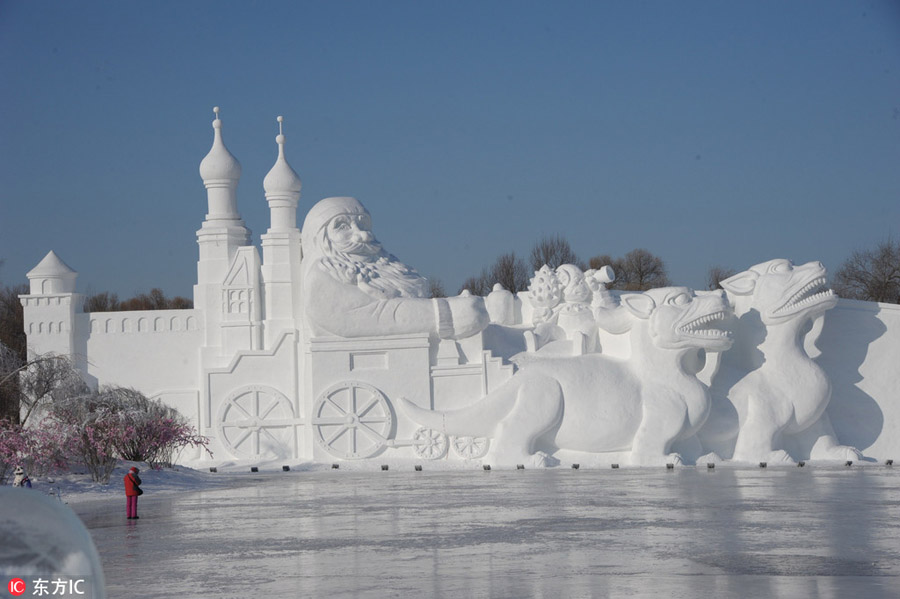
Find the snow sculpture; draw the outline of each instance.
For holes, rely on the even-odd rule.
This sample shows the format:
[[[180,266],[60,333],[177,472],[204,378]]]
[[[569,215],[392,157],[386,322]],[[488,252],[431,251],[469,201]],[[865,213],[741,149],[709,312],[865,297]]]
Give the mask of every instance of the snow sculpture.
[[[826,270],[820,262],[811,262],[797,267],[785,259],[776,259],[756,265],[721,282],[735,308],[735,347],[722,356],[722,363],[712,382],[713,403],[709,420],[698,435],[705,448],[740,461],[793,461],[782,445],[784,435],[806,431],[817,436],[810,458],[856,459],[861,456],[853,447],[839,446],[825,411],[831,396],[831,386],[828,376],[810,357],[807,348],[819,330],[812,325],[837,303],[837,297],[826,287]]]
[[[564,460],[569,452],[586,452],[584,463],[605,459],[642,464],[698,459],[704,451],[739,460],[859,458],[856,449],[838,444],[835,434],[875,455],[893,458],[899,450],[900,407],[894,399],[898,384],[889,360],[900,351],[900,307],[845,300],[824,318],[837,299],[816,287],[825,281],[821,264],[795,267],[783,259],[758,265],[723,283],[737,313],[734,348],[722,330],[729,307],[723,296],[670,288],[630,294],[606,289],[616,276],[609,266],[584,271],[571,263],[536,271],[528,290],[513,294],[497,285],[487,297],[426,298],[426,280],[383,249],[372,233],[370,213],[354,198],[329,198],[316,203],[299,229],[301,179],[286,160],[282,117],[278,117],[277,158],[262,182],[271,222],[256,248],[238,209],[239,162],[224,145],[219,109],[214,109],[212,148],[199,165],[209,208],[197,235],[199,253],[193,309],[84,314],[84,297],[76,292],[76,273],[51,252],[30,274],[30,293],[21,296],[29,351],[71,354],[89,383],[131,385],[181,411],[201,433],[209,436],[218,459],[352,460],[406,458],[437,460],[487,460],[496,465]],[[832,381],[839,401],[829,407]],[[403,396],[416,404],[398,410]],[[816,365],[817,340],[824,355]]]
[[[426,280],[415,271],[384,250],[373,234],[370,214],[357,199],[349,197],[334,197],[321,200],[307,213],[301,236],[304,246],[303,271],[304,289],[303,299],[307,318],[314,334],[353,337],[428,332],[450,340],[469,337],[481,331],[490,322],[482,298],[474,296],[426,299]]]
[[[557,311],[553,310],[562,302],[562,286],[556,273],[548,265],[544,265],[538,270],[530,281],[528,296],[530,303],[533,307],[532,322],[536,325],[550,321]]]
[[[572,354],[577,355],[600,350],[598,338],[598,322],[610,327],[617,333],[623,333],[627,329],[613,325],[611,317],[616,311],[606,309],[617,305],[605,285],[614,279],[614,273],[609,266],[582,272],[580,268],[571,264],[563,264],[553,271],[547,264],[541,267],[530,281],[530,287],[523,297],[531,310],[531,319],[535,329],[526,335],[528,349],[533,352],[556,340],[567,339],[573,341]]]
[[[516,322],[516,302],[512,293],[504,288],[499,282],[493,286],[492,292],[485,297],[485,305],[492,323],[504,325],[514,325]]]
[[[563,332],[566,338],[571,339],[576,342],[574,349],[576,353],[582,353],[593,350],[595,346],[592,342],[597,336],[597,326],[590,306],[593,294],[584,274],[578,267],[570,264],[565,264],[557,268],[557,278],[562,288],[561,301],[556,313],[556,324]]]
[[[592,452],[630,451],[631,463],[645,465],[680,461],[680,456],[668,454],[673,441],[693,435],[707,418],[710,402],[708,390],[684,364],[696,362],[700,351],[720,352],[731,347],[730,335],[719,327],[730,311],[721,292],[696,293],[682,286],[621,295],[621,305],[610,310],[621,311],[630,320],[631,359],[625,360],[591,352],[580,356],[531,353],[520,357],[520,369],[509,381],[474,404],[458,410],[442,412],[424,409],[407,400],[401,400],[405,412],[415,421],[445,434],[493,438],[487,462],[503,466],[529,462],[538,465],[554,464],[548,453],[560,449]],[[550,270],[542,273],[548,281]]]
[[[90,534],[81,520],[66,504],[42,492],[0,487],[0,575],[8,582],[9,596],[21,595],[28,590],[27,596],[42,595],[82,596],[98,599],[106,599],[105,582],[100,558]]]

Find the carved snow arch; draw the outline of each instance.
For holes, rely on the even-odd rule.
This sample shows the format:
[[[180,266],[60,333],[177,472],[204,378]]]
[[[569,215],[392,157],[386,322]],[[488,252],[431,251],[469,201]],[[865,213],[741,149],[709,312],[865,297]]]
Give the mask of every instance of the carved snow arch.
[[[361,459],[373,456],[386,445],[393,429],[393,417],[390,405],[385,394],[375,387],[366,383],[350,381],[345,381],[332,386],[319,395],[313,407],[312,423],[316,442],[327,452],[336,457],[346,459]]]
[[[274,388],[262,385],[252,385],[239,388],[230,394],[223,402],[220,408],[217,427],[223,444],[235,457],[258,458],[290,458],[294,456],[296,432],[297,427],[302,425],[302,420],[296,417],[292,403],[286,396]]]

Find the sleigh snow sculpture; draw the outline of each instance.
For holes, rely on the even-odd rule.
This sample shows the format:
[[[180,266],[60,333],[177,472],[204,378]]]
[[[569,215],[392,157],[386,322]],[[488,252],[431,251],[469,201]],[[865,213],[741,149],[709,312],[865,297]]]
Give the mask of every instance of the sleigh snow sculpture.
[[[316,458],[363,459],[390,449],[410,448],[420,458],[441,459],[451,446],[460,459],[488,456],[496,465],[553,464],[552,453],[559,449],[596,453],[626,451],[636,465],[679,460],[670,450],[674,441],[694,435],[707,417],[710,400],[708,390],[685,365],[699,363],[701,351],[720,352],[732,344],[728,334],[719,327],[729,310],[722,293],[697,294],[686,288],[675,287],[614,297],[604,288],[614,275],[608,268],[584,273],[574,265],[537,271],[523,303],[530,309],[518,311],[512,296],[498,289],[487,300],[464,293],[452,298],[424,298],[425,280],[382,249],[372,233],[370,213],[354,198],[327,198],[310,209],[303,226],[303,302],[308,334],[311,413]],[[484,348],[484,332],[492,319],[502,331],[493,338],[519,335],[523,340],[518,373]],[[612,334],[629,333],[626,359],[601,353],[600,328]],[[520,312],[526,312],[531,322],[518,326]]]
[[[512,365],[502,365],[500,360],[479,349],[473,362],[448,364],[437,359],[433,364],[432,338],[427,334],[354,338],[326,336],[310,338],[310,365],[312,393],[311,430],[315,443],[314,458],[354,460],[373,457],[391,450],[388,455],[433,460],[450,457],[461,459],[478,459],[488,451],[488,439],[468,436],[449,436],[430,428],[420,426],[398,411],[396,405],[399,398],[417,398],[424,409],[453,409],[485,394],[487,384],[510,377]],[[468,343],[478,348],[480,337]]]
[[[303,224],[304,255],[302,269],[303,292],[302,299],[307,326],[309,366],[308,396],[312,399],[308,417],[315,443],[314,458],[364,459],[395,449],[400,456],[439,459],[451,453],[462,459],[480,458],[487,449],[487,440],[462,436],[453,438],[420,426],[395,410],[398,398],[407,397],[424,409],[452,410],[483,396],[492,388],[512,375],[512,367],[484,350],[482,332],[489,322],[482,298],[466,295],[450,298],[425,298],[425,279],[383,250],[371,231],[371,216],[357,200],[343,197],[323,199],[310,210]]]

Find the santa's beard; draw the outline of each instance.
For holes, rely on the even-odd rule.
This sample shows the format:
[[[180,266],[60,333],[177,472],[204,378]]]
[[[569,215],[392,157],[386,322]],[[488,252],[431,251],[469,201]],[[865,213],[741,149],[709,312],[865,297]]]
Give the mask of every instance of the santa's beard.
[[[426,279],[422,277],[412,268],[400,262],[397,258],[383,250],[378,241],[344,243],[339,251],[326,237],[323,246],[323,257],[319,260],[320,267],[336,279],[348,285],[355,285],[361,290],[378,299],[386,299],[398,297],[426,297]]]

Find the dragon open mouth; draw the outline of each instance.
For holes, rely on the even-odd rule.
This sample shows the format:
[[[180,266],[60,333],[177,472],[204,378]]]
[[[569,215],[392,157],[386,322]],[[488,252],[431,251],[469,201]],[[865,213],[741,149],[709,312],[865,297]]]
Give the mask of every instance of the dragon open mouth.
[[[682,326],[678,329],[680,333],[690,336],[714,339],[729,338],[730,332],[722,329],[718,325],[724,322],[726,318],[726,311],[719,311],[708,314],[693,320]]]
[[[825,300],[835,297],[834,292],[826,287],[826,281],[825,277],[819,277],[811,281],[790,297],[786,303],[774,311],[774,314],[792,312],[810,306],[817,304]]]

